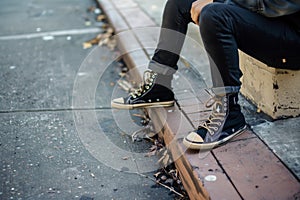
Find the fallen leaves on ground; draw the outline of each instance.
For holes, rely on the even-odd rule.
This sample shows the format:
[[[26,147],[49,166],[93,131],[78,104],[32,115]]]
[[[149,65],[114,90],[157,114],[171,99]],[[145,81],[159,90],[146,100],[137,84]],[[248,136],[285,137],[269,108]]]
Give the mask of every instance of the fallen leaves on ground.
[[[102,21],[106,19],[106,16],[102,14],[101,14],[97,16],[96,20],[98,21]]]
[[[114,31],[112,27],[108,26],[107,28],[104,28],[104,32],[99,34],[94,38],[83,43],[83,47],[84,49],[91,48],[93,45],[106,46],[111,50],[113,50],[115,49],[117,44],[117,40],[113,36]]]
[[[87,12],[92,12],[97,15],[96,17],[96,21],[101,23],[101,28],[103,29],[103,33],[98,34],[96,37],[89,40],[83,43],[83,49],[87,49],[92,47],[93,45],[106,46],[111,50],[114,50],[117,44],[115,37],[113,37],[114,31],[114,30],[106,21],[106,16],[103,14],[102,13],[100,9],[94,6],[92,6],[88,8]],[[87,18],[86,17],[85,22],[86,26],[90,26],[91,25],[91,21]]]
[[[175,200],[187,200],[189,199],[187,193],[184,188],[180,179],[179,173],[177,169],[176,168],[174,163],[169,164],[169,165],[159,169],[157,171],[153,176],[155,177],[157,184],[162,185],[167,188],[168,188],[177,195],[175,198]]]
[[[132,140],[133,142],[139,139],[146,139],[152,142],[152,144],[148,151],[145,155],[145,157],[150,157],[155,156],[159,157],[158,163],[161,167],[153,174],[154,178],[151,178],[145,175],[139,173],[139,175],[149,178],[156,183],[154,187],[161,186],[167,188],[171,194],[176,194],[174,200],[190,200],[182,184],[178,170],[176,168],[171,154],[165,146],[163,139],[159,137],[158,133],[156,132],[154,128],[147,109],[136,109],[130,112],[130,116],[137,124],[142,125],[142,128],[138,130],[131,134]],[[120,75],[121,78],[118,84],[122,89],[128,92],[134,89],[133,84],[125,80],[128,69],[125,65],[119,62],[119,66],[121,70]],[[127,157],[124,157],[123,160],[127,160]]]

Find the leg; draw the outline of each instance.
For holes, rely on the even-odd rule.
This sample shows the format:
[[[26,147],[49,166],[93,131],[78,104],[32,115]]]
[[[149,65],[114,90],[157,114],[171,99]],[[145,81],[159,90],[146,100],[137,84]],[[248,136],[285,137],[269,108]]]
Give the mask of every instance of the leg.
[[[214,86],[241,86],[240,79],[242,74],[239,69],[238,48],[246,53],[271,66],[290,69],[300,69],[300,59],[299,55],[300,45],[300,35],[294,30],[285,22],[283,17],[273,18],[268,18],[235,5],[215,3],[207,6],[202,10],[200,18],[200,29],[202,38],[206,49],[211,59],[213,68],[218,69],[218,73],[213,69],[213,79]],[[221,74],[221,81],[219,74]]]
[[[185,36],[187,31],[188,23],[192,22],[190,14],[191,5],[196,0],[168,0],[163,13],[163,17],[160,35],[158,44],[152,59],[152,65],[151,62],[149,68],[161,74],[173,74],[177,69],[177,64],[182,46],[184,42]]]
[[[174,95],[171,89],[172,74],[176,73],[179,56],[185,37],[187,31],[188,23],[192,21],[190,15],[190,10],[193,0],[168,0],[165,7],[163,16],[162,27],[157,48],[153,57],[149,64],[149,69],[153,71],[147,71],[148,78],[144,78],[144,81],[140,88],[125,98],[120,98],[114,99],[111,103],[111,107],[122,109],[129,109],[145,107],[159,107],[163,106],[165,107],[174,105]]]
[[[283,18],[267,18],[232,4],[213,3],[208,5],[202,9],[200,17],[200,31],[204,45],[210,59],[211,68],[214,87],[213,108],[212,114],[207,121],[200,125],[197,131],[191,133],[184,139],[183,143],[190,148],[199,149],[210,149],[227,141],[238,134],[245,129],[245,120],[238,103],[238,93],[241,85],[240,78],[242,74],[239,68],[238,48],[263,62],[276,67],[283,68],[299,69],[300,61],[299,55],[300,45],[300,36],[284,22]],[[287,62],[282,63],[283,59]]]

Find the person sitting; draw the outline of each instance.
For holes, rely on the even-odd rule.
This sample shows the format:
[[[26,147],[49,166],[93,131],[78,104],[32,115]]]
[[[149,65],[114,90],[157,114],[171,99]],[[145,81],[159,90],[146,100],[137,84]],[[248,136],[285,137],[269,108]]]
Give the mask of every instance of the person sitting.
[[[174,105],[174,96],[171,85],[173,75],[178,69],[177,64],[189,23],[193,22],[199,25],[202,40],[209,59],[213,85],[211,89],[213,96],[208,106],[212,106],[212,112],[207,121],[199,125],[198,129],[188,134],[183,141],[186,146],[193,149],[210,149],[225,142],[234,137],[246,129],[246,122],[238,101],[238,95],[242,84],[240,80],[243,72],[240,71],[238,49],[263,62],[270,66],[283,69],[300,70],[300,0],[228,0],[224,1],[198,0],[168,0],[164,8],[160,35],[157,47],[145,73],[148,74],[140,88],[126,97],[117,98],[112,100],[111,107],[121,109],[129,109],[162,106],[166,107]]]

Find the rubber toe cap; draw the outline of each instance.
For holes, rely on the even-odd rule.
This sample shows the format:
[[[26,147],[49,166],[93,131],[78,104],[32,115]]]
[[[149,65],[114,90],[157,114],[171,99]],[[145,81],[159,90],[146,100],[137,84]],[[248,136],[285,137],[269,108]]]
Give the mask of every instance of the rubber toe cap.
[[[120,97],[122,98],[117,98],[112,100],[112,103],[123,104],[125,103],[124,98]]]
[[[193,132],[189,133],[186,137],[186,140],[191,142],[198,143],[203,143],[204,142],[201,136],[195,132]]]

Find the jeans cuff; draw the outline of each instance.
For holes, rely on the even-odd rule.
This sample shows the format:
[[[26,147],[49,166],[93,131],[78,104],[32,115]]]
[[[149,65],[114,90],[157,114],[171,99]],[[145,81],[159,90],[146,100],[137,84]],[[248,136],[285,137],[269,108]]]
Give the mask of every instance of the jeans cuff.
[[[159,74],[168,75],[173,75],[176,71],[177,70],[169,66],[161,64],[155,61],[151,60],[149,64],[148,68],[155,72]]]
[[[211,88],[212,92],[217,95],[228,94],[234,93],[238,93],[239,92],[241,87],[239,86],[225,86],[223,87],[219,87]]]

